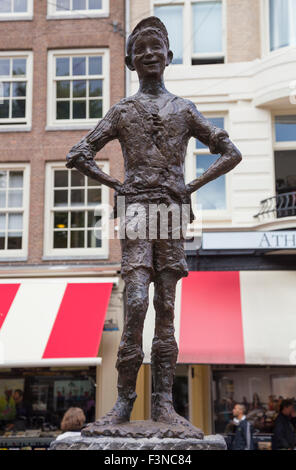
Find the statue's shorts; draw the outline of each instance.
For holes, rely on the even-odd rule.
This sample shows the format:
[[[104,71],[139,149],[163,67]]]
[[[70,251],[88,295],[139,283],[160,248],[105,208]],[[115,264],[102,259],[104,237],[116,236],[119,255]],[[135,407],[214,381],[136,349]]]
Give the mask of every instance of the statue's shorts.
[[[152,280],[160,273],[165,270],[169,270],[173,271],[178,279],[184,277],[188,276],[188,270],[184,246],[185,239],[183,238],[181,227],[174,227],[175,230],[172,230],[172,219],[169,220],[166,238],[160,238],[159,223],[156,238],[149,238],[148,224],[151,223],[151,219],[146,218],[147,237],[143,238],[143,232],[141,237],[134,238],[135,232],[131,231],[130,234],[125,232],[125,237],[121,239],[122,258],[121,271],[123,279],[135,269],[140,268],[145,268],[151,271],[151,278]],[[128,229],[133,217],[126,217],[124,221],[124,227]],[[129,235],[132,235],[132,239]]]

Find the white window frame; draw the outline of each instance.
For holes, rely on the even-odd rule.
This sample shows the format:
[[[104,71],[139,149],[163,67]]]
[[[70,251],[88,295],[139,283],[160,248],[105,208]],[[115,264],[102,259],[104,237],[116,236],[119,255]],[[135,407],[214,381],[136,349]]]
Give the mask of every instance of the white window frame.
[[[7,13],[0,13],[0,21],[15,21],[32,20],[33,18],[33,0],[27,0],[27,12],[19,12],[13,13],[15,12]],[[12,2],[15,0],[11,0]]]
[[[107,259],[109,251],[109,231],[108,222],[109,214],[104,212],[105,221],[104,221],[102,229],[104,232],[102,239],[102,246],[93,248],[53,248],[53,219],[56,209],[54,206],[54,170],[59,169],[66,170],[65,162],[56,162],[52,163],[47,163],[46,168],[45,197],[45,210],[44,251],[44,258],[53,258],[57,259],[66,258],[70,259],[81,258],[96,258]],[[109,188],[104,185],[101,186],[102,204],[105,208],[109,203]],[[104,172],[109,173],[109,162],[100,160],[96,162]],[[71,205],[62,207],[61,205],[58,210],[66,212],[71,211]],[[91,209],[94,210],[99,206],[92,206],[82,205],[81,210]],[[79,206],[74,206],[73,210],[79,210]]]
[[[202,220],[205,222],[218,222],[231,220],[231,174],[227,173],[225,176],[225,194],[226,208],[222,210],[202,210]],[[210,150],[205,148],[199,149],[196,148],[196,138],[192,138],[189,142],[185,164],[185,176],[186,184],[197,178],[196,173],[196,155],[201,154],[211,154]],[[228,124],[228,115],[222,112],[216,111],[218,112],[208,112],[210,113],[203,112],[203,115],[207,118],[224,118],[224,129],[227,130]],[[194,207],[196,204],[197,192],[192,193],[192,203]],[[199,224],[200,220],[196,223]]]
[[[23,204],[22,208],[8,208],[4,210],[0,209],[0,213],[23,212],[23,226],[22,249],[18,249],[12,250],[13,249],[0,250],[0,262],[6,260],[19,258],[23,259],[27,259],[28,253],[28,240],[29,218],[30,189],[30,165],[26,163],[23,164],[19,163],[6,163],[4,164],[0,163],[0,170],[8,171],[6,170],[15,171],[23,171]]]
[[[270,19],[269,4],[270,6],[269,0],[261,0],[260,7],[260,11],[261,19],[260,23],[261,31],[261,50],[262,56],[266,56],[271,54],[274,55],[280,54],[284,51],[290,50],[291,49],[295,49],[295,45],[291,45],[274,49],[273,52],[270,48]]]
[[[27,58],[26,73],[26,80],[21,76],[17,78],[13,78],[10,76],[1,76],[1,79],[3,82],[8,81],[18,81],[22,82],[26,81],[27,84],[26,89],[26,118],[7,118],[7,124],[0,124],[0,131],[30,131],[32,124],[32,99],[33,77],[33,53],[30,51],[0,51],[0,58]],[[23,120],[23,124],[15,124],[17,121],[18,123]]]
[[[47,0],[47,19],[81,19],[90,18],[109,17],[109,0],[102,0],[102,8],[99,10],[94,10],[88,9],[82,10],[78,10],[56,11],[56,0]]]
[[[56,86],[55,63],[56,57],[81,56],[87,56],[98,55],[102,56],[102,76],[93,75],[92,78],[101,78],[103,81],[103,94],[102,98],[103,104],[103,111],[102,115],[104,116],[110,107],[110,85],[109,78],[110,74],[109,53],[109,49],[99,48],[101,49],[74,49],[54,50],[48,51],[48,75],[47,98],[47,123],[46,130],[88,129],[97,123],[100,119],[78,119],[60,120],[56,119]],[[74,80],[80,79],[80,77],[75,75]],[[72,76],[69,76],[69,80],[73,80]]]
[[[193,53],[193,21],[192,4],[200,2],[204,3],[214,1],[212,0],[182,0],[174,2],[170,2],[169,0],[150,0],[151,4],[151,13],[153,16],[154,6],[183,6],[183,64],[171,64],[175,67],[186,66],[192,66],[192,59],[198,59],[196,58],[204,59],[224,58],[224,62],[226,62],[227,39],[226,36],[227,29],[226,24],[226,0],[221,0],[222,6],[222,52],[216,53]]]

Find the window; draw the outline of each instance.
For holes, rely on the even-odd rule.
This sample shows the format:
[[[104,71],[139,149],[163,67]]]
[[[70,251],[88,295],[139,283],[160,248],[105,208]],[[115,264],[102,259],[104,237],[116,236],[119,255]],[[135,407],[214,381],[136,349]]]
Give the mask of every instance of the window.
[[[45,246],[46,254],[50,256],[54,255],[65,256],[102,255],[106,257],[108,249],[108,242],[105,229],[101,227],[105,217],[109,216],[103,209],[103,205],[108,204],[108,188],[99,184],[95,181],[81,174],[75,169],[71,170],[65,169],[65,163],[60,164],[49,164],[47,168],[46,215],[47,226],[45,232]],[[109,164],[100,162],[103,171],[107,172]]]
[[[48,99],[48,122],[49,126],[70,127],[85,127],[89,128],[90,124],[95,124],[105,113],[109,106],[109,84],[108,79],[109,73],[109,58],[107,50],[95,50],[91,51],[79,50],[79,52],[59,51],[49,53],[49,76]]]
[[[223,17],[223,0],[212,1],[208,0],[183,0],[176,5],[164,0],[156,0],[154,3],[154,14],[162,20],[167,28],[170,40],[170,45],[174,55],[173,64],[198,65],[213,63],[224,63],[224,50]]]
[[[270,45],[270,50],[272,51],[287,46],[296,45],[296,4],[295,0],[269,0],[269,23]]]
[[[275,181],[277,197],[277,217],[282,217],[291,216],[296,214],[296,115],[279,115],[274,117],[274,127],[275,141],[274,145],[275,171]]]
[[[0,130],[13,127],[22,130],[28,130],[31,124],[32,87],[32,57],[31,53],[12,53],[0,52]]]
[[[224,211],[227,209],[226,190],[226,179],[225,175],[220,176],[220,177],[204,186],[197,191],[197,202],[201,207],[203,211]],[[194,153],[195,157],[196,178],[206,171],[209,167],[220,155],[212,155],[207,147],[198,140],[196,138],[195,145],[195,149]],[[224,117],[207,118],[214,125],[220,128],[224,128]]]
[[[77,18],[100,17],[107,17],[109,14],[109,0],[48,0],[48,14],[47,18]]]
[[[33,0],[0,0],[0,21],[2,20],[6,21],[9,20],[23,20],[28,19],[28,20],[32,19],[33,15]]]
[[[2,165],[0,167],[0,258],[21,257],[26,256],[27,246],[28,218],[29,184],[29,167],[21,165]]]

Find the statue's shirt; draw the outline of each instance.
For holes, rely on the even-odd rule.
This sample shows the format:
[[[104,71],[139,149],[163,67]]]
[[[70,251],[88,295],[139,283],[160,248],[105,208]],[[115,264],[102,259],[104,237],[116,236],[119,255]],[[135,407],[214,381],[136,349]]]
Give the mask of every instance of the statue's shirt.
[[[132,201],[136,195],[137,202],[159,201],[163,197],[168,202],[188,203],[190,199],[186,193],[184,178],[184,164],[188,140],[192,137],[197,137],[208,145],[213,153],[217,145],[219,132],[227,135],[224,131],[216,128],[199,113],[193,103],[168,93],[157,99],[150,99],[144,95],[136,95],[122,100],[111,108],[107,114],[87,136],[70,150],[70,156],[74,159],[78,156],[83,156],[88,159],[93,158],[97,152],[109,141],[118,139],[121,145],[124,161],[125,172],[124,193]]]

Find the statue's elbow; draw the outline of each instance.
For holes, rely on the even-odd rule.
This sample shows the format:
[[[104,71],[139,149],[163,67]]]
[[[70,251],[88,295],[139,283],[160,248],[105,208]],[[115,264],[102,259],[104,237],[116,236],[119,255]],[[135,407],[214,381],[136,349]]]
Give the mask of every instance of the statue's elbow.
[[[234,151],[233,158],[234,166],[238,165],[242,160],[242,155],[240,151],[236,148],[235,149],[235,153]]]

